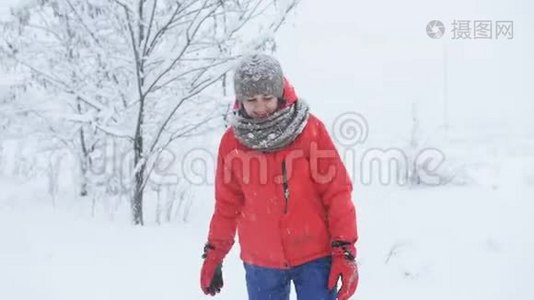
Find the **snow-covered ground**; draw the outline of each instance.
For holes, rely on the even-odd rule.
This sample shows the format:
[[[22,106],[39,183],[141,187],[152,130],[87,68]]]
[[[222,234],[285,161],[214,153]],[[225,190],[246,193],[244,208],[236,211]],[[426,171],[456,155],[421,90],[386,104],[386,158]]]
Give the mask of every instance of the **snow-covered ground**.
[[[533,22],[534,4],[529,0],[497,1],[456,0],[445,3],[419,0],[362,2],[345,0],[340,3],[305,0],[293,19],[278,37],[278,54],[286,72],[300,93],[331,129],[337,117],[347,111],[360,112],[369,124],[369,138],[358,147],[359,154],[370,148],[405,147],[410,135],[413,105],[418,106],[423,147],[438,147],[445,155],[448,174],[456,174],[456,181],[447,186],[411,188],[389,185],[355,183],[354,200],[358,210],[360,283],[355,299],[534,300],[534,255],[534,123],[533,118],[534,47]],[[59,175],[61,189],[53,207],[43,180],[25,182],[15,178],[4,168],[0,172],[0,299],[42,300],[205,299],[198,286],[201,254],[213,205],[212,186],[195,187],[187,221],[176,220],[158,226],[153,219],[153,201],[147,200],[147,226],[134,228],[128,221],[126,203],[120,203],[116,214],[108,214],[105,207],[98,207],[93,217],[91,203],[73,196],[68,175]],[[456,41],[449,39],[432,40],[425,35],[425,25],[431,19],[442,19],[448,27],[454,19],[514,20],[516,34],[514,40]],[[244,273],[236,245],[226,261],[224,269],[225,286],[216,299],[227,300],[246,299]],[[7,13],[7,2],[1,2],[0,16]],[[450,129],[446,134],[440,130],[446,118]],[[3,156],[0,166],[13,164]],[[0,149],[10,143],[0,139]],[[217,147],[214,141],[209,147],[212,152]],[[446,68],[447,86],[442,82]],[[217,141],[219,132],[210,137]]]
[[[530,286],[534,273],[533,197],[534,188],[517,185],[495,187],[450,187],[418,189],[361,187],[357,189],[355,200],[358,206],[360,235],[359,248],[361,285],[354,299],[510,299],[525,300],[534,298],[534,292]],[[131,227],[127,223],[105,221],[51,207],[38,201],[44,191],[21,184],[17,184],[3,178],[0,201],[0,297],[6,299],[204,299],[198,287],[201,247],[204,242],[209,215],[211,211],[209,190],[200,196],[206,199],[194,204],[195,217],[189,222],[158,226],[153,224],[143,227]],[[235,247],[226,261],[224,269],[225,286],[218,299],[246,299],[244,272]]]

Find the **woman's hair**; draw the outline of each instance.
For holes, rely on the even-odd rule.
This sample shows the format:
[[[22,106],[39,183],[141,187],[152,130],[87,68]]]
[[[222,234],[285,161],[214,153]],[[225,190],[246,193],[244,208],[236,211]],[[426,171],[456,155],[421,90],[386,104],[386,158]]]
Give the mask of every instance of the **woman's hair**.
[[[237,113],[246,118],[251,118],[246,112],[245,108],[244,110],[244,106],[241,102],[239,109],[236,113]],[[287,101],[287,100],[281,97],[278,97],[277,100],[278,103],[277,110],[280,109],[286,105]]]
[[[278,102],[278,109],[282,108],[283,107],[287,104],[287,100],[282,97],[279,97],[277,98]]]

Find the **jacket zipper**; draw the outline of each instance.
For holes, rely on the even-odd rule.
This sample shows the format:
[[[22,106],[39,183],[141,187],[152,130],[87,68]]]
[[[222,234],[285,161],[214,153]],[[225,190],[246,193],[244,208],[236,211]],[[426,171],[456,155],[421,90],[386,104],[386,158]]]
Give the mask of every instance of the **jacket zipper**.
[[[287,214],[288,208],[289,194],[288,179],[285,160],[283,160],[282,163],[282,167],[283,185],[283,189],[285,201],[285,204],[284,213]]]

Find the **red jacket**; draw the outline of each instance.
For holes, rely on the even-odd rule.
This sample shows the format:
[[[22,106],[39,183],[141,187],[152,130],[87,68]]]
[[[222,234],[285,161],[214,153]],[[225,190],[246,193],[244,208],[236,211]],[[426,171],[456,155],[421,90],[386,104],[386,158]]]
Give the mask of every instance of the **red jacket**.
[[[216,200],[214,213],[211,220],[208,242],[226,254],[232,246],[237,228],[241,250],[241,258],[244,262],[259,266],[277,268],[285,268],[302,264],[331,254],[331,240],[341,240],[355,243],[357,239],[356,217],[355,208],[351,200],[352,185],[345,168],[323,123],[311,114],[303,131],[286,149],[270,153],[252,151],[237,140],[231,128],[226,131],[221,140],[219,148],[215,187]]]

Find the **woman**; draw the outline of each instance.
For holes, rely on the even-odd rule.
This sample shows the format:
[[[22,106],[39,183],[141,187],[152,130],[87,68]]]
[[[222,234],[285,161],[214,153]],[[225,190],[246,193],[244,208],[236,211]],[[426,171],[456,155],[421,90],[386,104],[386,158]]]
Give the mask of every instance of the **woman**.
[[[244,263],[249,300],[289,300],[290,281],[294,283],[298,300],[320,300],[349,299],[355,292],[359,278],[355,261],[357,234],[355,209],[351,199],[352,186],[346,170],[324,125],[318,118],[309,113],[309,108],[305,102],[297,98],[294,90],[284,77],[279,62],[269,55],[256,54],[244,58],[236,68],[234,76],[234,85],[236,97],[235,114],[221,140],[219,148],[215,188],[216,202],[209,230],[208,241],[204,248],[204,260],[201,272],[201,288],[205,294],[215,295],[223,287],[222,272],[222,261],[233,245],[236,229],[239,233],[240,256]],[[337,293],[336,284],[341,279],[341,289]]]

